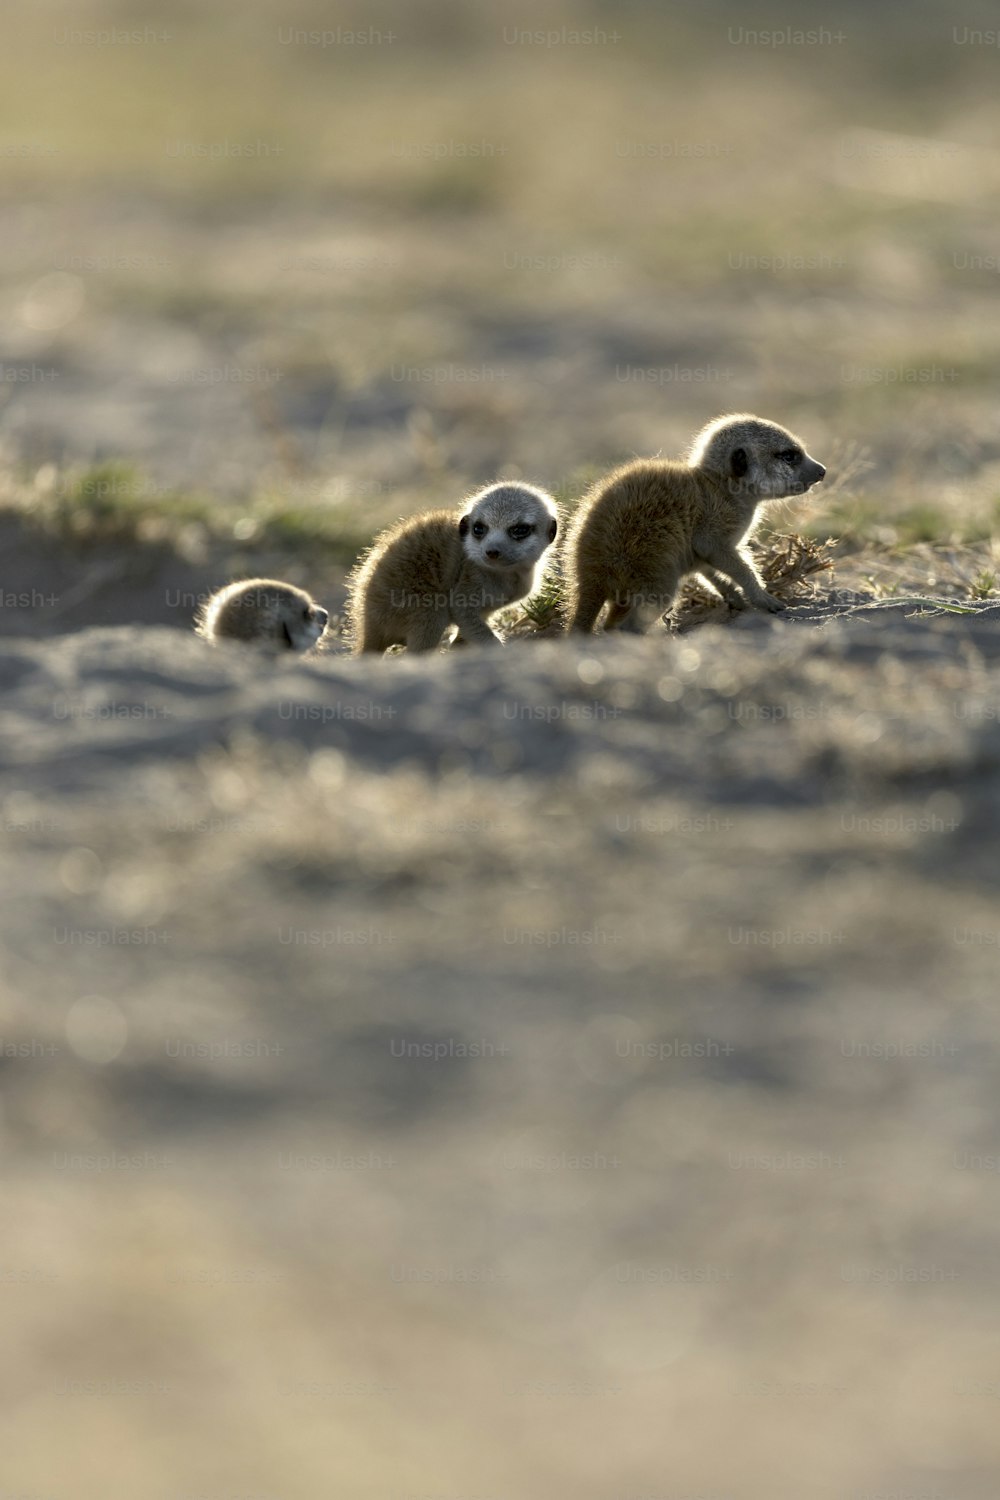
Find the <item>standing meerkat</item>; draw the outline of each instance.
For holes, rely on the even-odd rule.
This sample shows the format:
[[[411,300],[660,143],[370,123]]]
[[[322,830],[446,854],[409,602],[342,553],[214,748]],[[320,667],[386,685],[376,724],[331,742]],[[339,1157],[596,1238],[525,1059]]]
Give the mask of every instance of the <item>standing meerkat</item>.
[[[758,521],[759,505],[803,493],[825,476],[826,468],[808,455],[800,441],[781,426],[747,413],[718,417],[695,437],[685,462],[641,460],[627,464],[597,483],[582,501],[569,530],[566,559],[570,631],[591,632],[605,603],[610,604],[604,627],[642,633],[670,608],[684,575],[698,572],[734,607],[780,611],[786,606],[765,590],[745,547]]]
[[[195,628],[207,641],[236,640],[278,651],[288,650],[306,652],[313,648],[323,636],[328,620],[328,612],[317,605],[308,593],[292,585],[273,579],[252,579],[231,583],[214,593],[199,612]]]
[[[477,492],[457,511],[433,511],[403,520],[379,535],[348,581],[350,631],[354,653],[381,652],[398,643],[411,651],[435,650],[450,623],[458,626],[458,641],[489,645],[500,641],[486,621],[494,612],[532,593],[540,581],[544,554],[555,538],[558,524],[555,502],[544,490],[519,482],[499,482]]]

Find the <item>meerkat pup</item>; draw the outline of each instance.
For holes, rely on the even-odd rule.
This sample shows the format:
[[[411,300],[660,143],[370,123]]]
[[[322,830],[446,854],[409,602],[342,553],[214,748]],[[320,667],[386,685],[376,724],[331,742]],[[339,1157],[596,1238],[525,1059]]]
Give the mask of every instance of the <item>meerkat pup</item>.
[[[195,628],[207,641],[236,640],[273,650],[305,652],[315,647],[323,635],[328,621],[328,612],[317,605],[308,593],[292,585],[273,579],[253,579],[231,583],[214,593],[199,613]]]
[[[759,505],[803,493],[825,476],[825,467],[810,457],[799,440],[781,426],[748,414],[725,415],[708,424],[695,438],[685,462],[642,460],[627,464],[597,483],[582,501],[572,523],[567,542],[568,626],[572,631],[591,632],[606,602],[605,628],[642,633],[670,608],[684,575],[699,573],[734,607],[780,611],[786,606],[765,590],[746,548],[758,520]]]
[[[401,521],[379,535],[348,581],[350,630],[354,653],[381,652],[398,643],[411,651],[435,650],[450,624],[458,627],[457,641],[491,645],[501,640],[486,622],[497,610],[531,594],[540,583],[544,554],[555,538],[558,524],[555,502],[544,490],[519,482],[499,482],[477,492],[457,511],[432,511]]]

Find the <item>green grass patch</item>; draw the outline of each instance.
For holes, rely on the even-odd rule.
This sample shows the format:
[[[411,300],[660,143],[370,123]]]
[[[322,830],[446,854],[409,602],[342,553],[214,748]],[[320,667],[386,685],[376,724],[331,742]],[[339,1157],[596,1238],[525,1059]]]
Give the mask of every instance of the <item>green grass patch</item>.
[[[43,528],[63,539],[83,543],[161,540],[194,524],[210,526],[214,503],[208,496],[191,493],[168,493],[152,484],[135,466],[121,462],[107,462],[79,472],[58,476],[52,487],[38,494],[25,509]]]
[[[59,539],[84,548],[110,544],[159,544],[187,550],[195,527],[203,539],[237,544],[252,551],[279,551],[296,557],[320,555],[334,563],[349,566],[372,538],[371,524],[361,513],[316,501],[288,502],[265,493],[245,501],[224,500],[194,491],[168,490],[157,487],[135,466],[124,462],[109,462],[56,476],[53,483],[18,493],[17,505],[33,523]]]

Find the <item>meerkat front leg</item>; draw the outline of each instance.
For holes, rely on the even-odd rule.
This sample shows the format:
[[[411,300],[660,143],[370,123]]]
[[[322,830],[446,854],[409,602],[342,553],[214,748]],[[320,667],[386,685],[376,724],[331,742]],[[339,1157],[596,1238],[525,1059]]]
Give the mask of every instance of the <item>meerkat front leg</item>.
[[[448,626],[449,622],[446,612],[429,612],[415,613],[409,622],[405,634],[405,645],[408,652],[416,653],[429,652],[437,649]]]
[[[756,608],[775,613],[782,612],[787,606],[765,590],[748,560],[731,543],[695,536],[694,549],[699,561],[704,561],[712,568],[725,575],[742,590],[748,602]]]
[[[453,618],[458,627],[458,633],[454,644],[494,645],[503,643],[481,616],[472,609],[468,610],[454,611]]]
[[[747,607],[747,600],[743,595],[726,576],[707,564],[701,564],[697,570],[722,597],[725,602],[733,609],[742,610]]]

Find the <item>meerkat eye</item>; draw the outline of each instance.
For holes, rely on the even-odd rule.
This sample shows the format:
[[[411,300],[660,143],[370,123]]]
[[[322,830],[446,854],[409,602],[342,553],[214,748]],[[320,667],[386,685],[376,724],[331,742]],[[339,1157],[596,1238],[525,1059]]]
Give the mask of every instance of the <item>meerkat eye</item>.
[[[488,528],[484,522],[480,521],[476,521],[472,527],[473,535],[477,538],[481,538],[487,534]]]
[[[801,461],[802,453],[796,449],[788,449],[780,452],[776,455],[779,459],[790,464],[795,464]]]
[[[518,541],[523,540],[533,533],[534,528],[530,524],[524,523],[518,523],[508,528],[508,535],[514,540]]]

